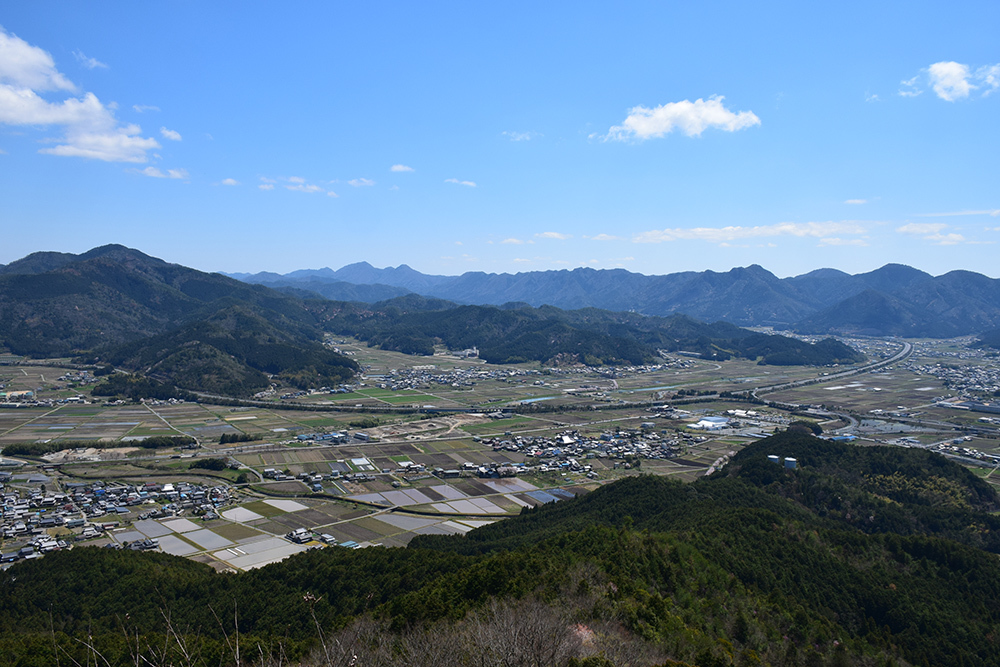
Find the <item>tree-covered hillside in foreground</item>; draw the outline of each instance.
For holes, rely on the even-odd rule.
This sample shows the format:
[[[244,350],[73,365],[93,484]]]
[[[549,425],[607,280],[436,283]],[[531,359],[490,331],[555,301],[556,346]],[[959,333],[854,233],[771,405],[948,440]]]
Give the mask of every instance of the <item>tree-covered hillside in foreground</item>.
[[[627,478],[577,499],[524,511],[520,516],[472,531],[466,537],[420,536],[407,549],[312,550],[253,572],[219,575],[205,565],[161,554],[82,548],[15,565],[0,577],[0,652],[13,665],[95,664],[235,664],[237,653],[244,664],[357,665],[702,665],[1000,665],[1000,573],[996,493],[970,472],[928,451],[842,445],[788,432],[744,448],[724,469],[689,485],[651,476]],[[768,454],[797,457],[801,468],[789,471],[766,460]]]

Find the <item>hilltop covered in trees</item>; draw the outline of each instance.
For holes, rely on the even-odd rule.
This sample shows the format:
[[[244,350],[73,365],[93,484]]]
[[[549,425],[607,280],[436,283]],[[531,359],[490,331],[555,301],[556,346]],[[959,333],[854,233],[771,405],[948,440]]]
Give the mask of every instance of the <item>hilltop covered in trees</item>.
[[[813,344],[782,336],[759,334],[721,321],[710,325],[681,315],[653,317],[594,309],[567,311],[547,305],[536,309],[523,303],[503,306],[461,306],[411,295],[370,306],[343,303],[324,324],[330,330],[339,334],[356,336],[375,346],[412,354],[432,354],[437,342],[451,349],[479,348],[479,356],[491,363],[547,362],[564,357],[589,365],[646,363],[657,359],[657,350],[694,352],[705,358],[722,361],[738,356],[774,365],[817,365],[858,363],[865,356],[832,338]]]
[[[852,447],[790,432],[751,444],[717,473],[687,486],[661,477],[631,477],[574,500],[523,511],[520,516],[472,531],[465,537],[421,536],[406,549],[312,550],[255,571],[223,576],[201,564],[161,554],[79,549],[16,565],[0,576],[0,649],[22,666],[55,664],[56,654],[84,663],[91,645],[112,664],[134,663],[138,657],[200,665],[233,664],[237,619],[244,662],[256,664],[262,655],[314,664],[419,665],[502,664],[597,665],[991,665],[1000,663],[1000,645],[992,640],[1000,621],[1000,573],[996,493],[982,480],[940,456],[921,450]],[[789,471],[766,460],[769,454],[797,457],[801,468]],[[504,663],[502,656],[521,655],[525,659]]]

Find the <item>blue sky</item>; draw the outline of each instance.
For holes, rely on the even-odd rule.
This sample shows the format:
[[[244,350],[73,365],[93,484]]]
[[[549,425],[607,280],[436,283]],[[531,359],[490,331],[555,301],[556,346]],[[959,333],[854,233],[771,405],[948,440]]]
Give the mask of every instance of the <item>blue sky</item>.
[[[828,266],[855,273],[899,261],[936,274],[963,268],[1000,278],[1000,39],[1000,3],[578,3],[115,3],[8,3],[0,14],[0,264],[39,250],[78,252],[106,243],[121,243],[170,261],[210,271],[286,271],[367,261],[379,267],[405,263],[425,273],[511,272],[592,266],[658,274],[759,264],[782,277]]]

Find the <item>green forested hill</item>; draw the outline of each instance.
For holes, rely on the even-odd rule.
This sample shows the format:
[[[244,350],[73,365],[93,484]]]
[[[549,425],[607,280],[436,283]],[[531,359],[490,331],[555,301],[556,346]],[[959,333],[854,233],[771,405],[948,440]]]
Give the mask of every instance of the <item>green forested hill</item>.
[[[435,342],[440,342],[452,349],[479,348],[480,357],[492,363],[511,363],[565,359],[593,365],[646,363],[657,359],[657,350],[697,352],[707,359],[724,360],[734,357],[760,359],[762,363],[781,365],[855,363],[865,359],[860,353],[832,339],[813,344],[781,336],[760,334],[723,322],[708,324],[679,315],[664,318],[612,312],[590,308],[576,311],[566,311],[550,306],[535,308],[521,304],[504,307],[482,306],[460,306],[413,296],[407,296],[370,306],[343,304],[324,324],[334,332],[358,337],[380,347],[415,354],[432,354]]]
[[[107,363],[136,370],[144,374],[163,379],[179,387],[219,394],[241,396],[265,389],[275,378],[281,383],[303,388],[335,385],[349,379],[358,369],[356,362],[327,349],[321,344],[310,339],[310,331],[300,325],[278,327],[245,306],[229,306],[202,320],[181,326],[165,333],[97,351],[83,359],[95,363]]]
[[[852,447],[797,434],[782,434],[749,446],[721,471],[688,485],[650,476],[625,479],[577,499],[524,511],[520,516],[470,532],[466,537],[421,536],[406,549],[314,550],[253,572],[221,576],[206,566],[163,555],[78,548],[15,566],[0,576],[0,648],[22,665],[53,664],[53,644],[82,663],[87,653],[70,637],[87,638],[113,664],[134,663],[137,652],[178,644],[171,632],[184,637],[198,658],[182,664],[232,664],[236,619],[245,646],[313,664],[346,664],[324,654],[347,645],[359,665],[419,665],[431,655],[437,665],[538,663],[497,661],[498,652],[520,650],[544,629],[547,645],[564,647],[544,665],[694,664],[699,665],[999,665],[1000,595],[995,492],[967,471],[937,455],[918,450]],[[767,461],[767,454],[797,457],[801,468],[792,472]],[[328,649],[316,662],[302,651]],[[142,637],[130,646],[122,636]]]

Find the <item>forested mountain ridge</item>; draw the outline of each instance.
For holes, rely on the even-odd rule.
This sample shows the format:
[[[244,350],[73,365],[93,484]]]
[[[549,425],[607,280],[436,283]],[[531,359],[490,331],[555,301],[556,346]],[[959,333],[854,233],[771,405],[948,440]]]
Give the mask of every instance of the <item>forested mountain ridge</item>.
[[[493,363],[537,362],[603,364],[639,364],[657,360],[658,350],[697,352],[706,358],[723,360],[736,356],[779,365],[856,363],[864,357],[833,339],[812,345],[788,338],[757,334],[727,323],[706,324],[680,315],[664,318],[590,308],[574,311],[512,303],[502,307],[460,306],[448,301],[409,294],[369,305],[321,298],[310,281],[284,292],[169,263],[114,244],[81,254],[37,253],[8,265],[0,275],[0,348],[31,356],[76,356],[97,363],[112,363],[132,371],[147,372],[191,390],[244,395],[266,387],[268,374],[295,385],[328,386],[346,378],[353,365],[318,347],[324,332],[356,336],[382,347],[409,353],[432,354],[436,343],[455,349],[478,347],[482,358]],[[394,290],[361,285],[356,292],[393,294]],[[395,272],[413,278],[418,272],[400,269]],[[276,372],[275,358],[288,363]],[[243,318],[240,327],[232,327],[233,317]]]
[[[856,363],[865,359],[862,354],[832,339],[811,344],[787,337],[755,333],[724,322],[708,324],[680,315],[664,318],[589,308],[571,312],[547,305],[536,309],[524,304],[508,304],[502,307],[482,306],[456,306],[447,302],[410,295],[368,306],[342,303],[323,325],[335,333],[359,337],[373,345],[412,354],[432,354],[437,341],[454,350],[478,348],[480,357],[491,363],[550,362],[557,360],[591,365],[614,364],[639,364],[657,361],[659,350],[696,352],[706,359],[724,360],[734,357],[760,359],[761,363],[780,365],[819,365]]]
[[[165,333],[98,350],[81,358],[84,362],[128,368],[183,388],[230,396],[246,396],[268,388],[273,381],[303,389],[321,386],[335,386],[350,379],[360,368],[353,360],[327,349],[300,326],[277,327],[262,316],[243,306],[229,306],[204,319],[182,325]]]
[[[316,628],[324,628],[325,646],[349,645],[343,663],[318,649],[317,663],[387,665],[459,665],[477,657],[483,665],[546,627],[547,645],[563,648],[545,664],[556,665],[696,665],[1000,665],[1000,646],[991,639],[1000,625],[1000,569],[993,540],[974,541],[996,530],[997,494],[970,473],[936,454],[920,450],[857,447],[821,441],[809,435],[786,433],[751,444],[714,475],[686,485],[660,477],[640,476],[609,484],[575,500],[543,506],[458,537],[420,536],[407,549],[313,550],[255,571],[223,576],[203,565],[166,555],[81,548],[16,565],[0,575],[0,649],[24,666],[53,664],[54,651],[83,660],[87,651],[73,636],[91,643],[113,664],[133,662],[151,646],[177,645],[170,632],[183,636],[190,664],[233,664],[234,609],[246,654],[273,651],[297,660],[319,642]],[[796,455],[801,467],[790,471],[767,460],[767,454]]]
[[[499,305],[516,300],[534,306],[551,305],[566,309],[596,308],[633,311],[649,315],[664,316],[680,313],[705,321],[722,320],[742,326],[773,326],[808,333],[847,333],[944,337],[972,334],[1000,326],[1000,281],[969,271],[955,271],[936,277],[908,266],[889,264],[870,272],[853,275],[831,269],[820,269],[798,276],[780,279],[758,265],[739,267],[726,272],[690,271],[660,275],[644,275],[620,269],[598,270],[587,268],[507,274],[467,273],[457,276],[435,276],[422,274],[405,265],[395,268],[377,269],[362,261],[336,270],[325,269],[278,274],[234,274],[244,281],[275,286],[310,284],[315,292],[321,282],[340,286],[332,289],[344,290],[343,283],[400,289],[471,305]],[[378,301],[375,292],[365,301]]]
[[[321,314],[310,302],[259,285],[251,285],[217,274],[209,274],[167,262],[121,246],[103,246],[77,256],[64,253],[36,253],[9,265],[0,274],[0,346],[16,354],[40,357],[78,356],[81,361],[114,365],[153,376],[186,389],[243,396],[268,387],[273,378],[294,386],[334,385],[351,377],[359,367],[352,361],[322,346]]]

